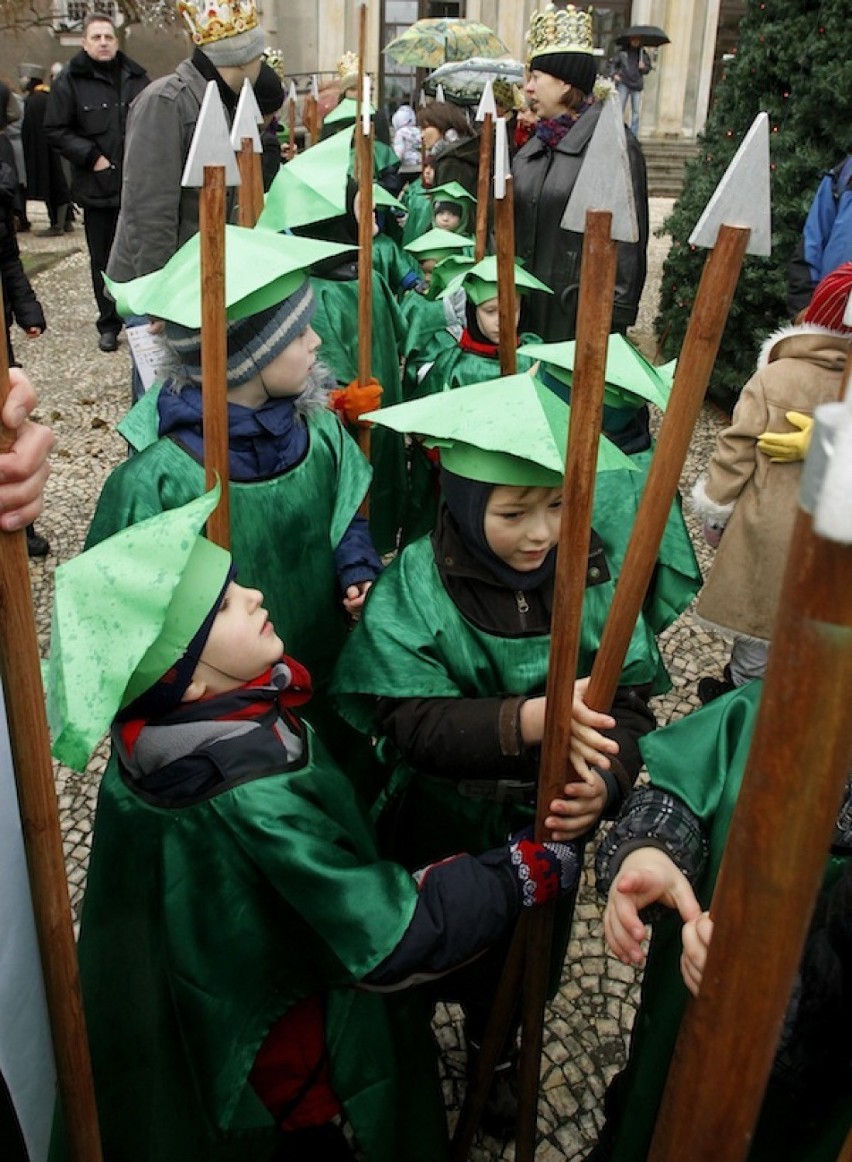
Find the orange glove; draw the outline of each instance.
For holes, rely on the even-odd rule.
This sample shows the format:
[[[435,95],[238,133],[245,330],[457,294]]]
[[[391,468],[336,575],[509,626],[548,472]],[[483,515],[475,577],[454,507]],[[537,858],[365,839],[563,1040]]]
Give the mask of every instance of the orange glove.
[[[339,415],[342,420],[354,426],[366,428],[372,426],[370,422],[358,419],[360,415],[379,408],[383,390],[376,378],[371,378],[367,384],[362,386],[355,380],[343,388],[333,390],[329,396],[330,405]]]

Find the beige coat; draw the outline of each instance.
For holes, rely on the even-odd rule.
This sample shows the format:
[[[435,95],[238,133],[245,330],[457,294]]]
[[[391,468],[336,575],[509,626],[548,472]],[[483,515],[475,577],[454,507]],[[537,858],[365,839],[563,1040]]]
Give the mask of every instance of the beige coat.
[[[796,430],[784,418],[789,410],[811,415],[816,406],[839,398],[843,368],[851,337],[809,325],[784,328],[769,338],[762,349],[756,373],[744,387],[733,413],[731,425],[720,434],[705,477],[698,481],[692,495],[697,515],[725,526],[724,534],[697,604],[697,615],[719,628],[767,640],[771,637],[795,515],[802,469],[802,463],[773,463],[757,449],[757,439],[763,431],[786,432]]]

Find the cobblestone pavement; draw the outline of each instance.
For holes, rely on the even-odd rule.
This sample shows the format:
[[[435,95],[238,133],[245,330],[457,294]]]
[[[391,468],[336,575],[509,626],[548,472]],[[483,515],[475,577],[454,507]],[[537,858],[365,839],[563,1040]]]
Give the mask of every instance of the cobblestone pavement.
[[[48,318],[48,331],[37,340],[27,340],[19,330],[14,337],[16,353],[40,394],[40,418],[52,426],[58,437],[44,513],[37,527],[50,540],[51,554],[30,566],[41,648],[46,653],[55,565],[79,552],[104,478],[125,455],[124,443],[113,429],[129,404],[130,362],[125,340],[114,354],[100,354],[83,227],[60,237],[41,237],[35,232],[47,223],[41,204],[30,204],[34,232],[20,236],[21,249],[30,263],[53,262],[33,279]],[[540,1104],[540,1162],[581,1160],[596,1139],[606,1084],[622,1063],[637,1001],[638,974],[607,955],[601,934],[601,907],[590,884],[587,866],[560,990],[547,1013]],[[725,654],[723,643],[697,625],[689,610],[665,634],[662,643],[674,688],[654,704],[661,725],[697,708],[696,681],[703,673],[720,673]],[[82,896],[98,782],[106,760],[102,746],[83,776],[57,766],[56,775],[72,903],[77,910]],[[442,1051],[447,1104],[453,1121],[464,1089],[464,1050],[458,1011],[447,1007],[436,1014],[435,1029]],[[653,238],[649,253],[649,278],[634,338],[653,355],[652,327],[661,265],[667,240]],[[681,486],[685,493],[708,458],[723,416],[708,404],[699,419]],[[514,1159],[514,1145],[482,1136],[470,1154],[476,1162]],[[652,202],[652,229],[661,223],[672,202],[655,198]],[[695,522],[688,518],[703,569],[710,559]]]

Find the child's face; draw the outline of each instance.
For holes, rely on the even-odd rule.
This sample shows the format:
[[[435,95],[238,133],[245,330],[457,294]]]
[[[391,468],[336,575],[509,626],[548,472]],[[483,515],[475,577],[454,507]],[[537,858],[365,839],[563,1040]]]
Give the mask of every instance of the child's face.
[[[515,570],[523,572],[536,570],[542,565],[548,553],[558,542],[561,505],[561,488],[498,486],[493,489],[485,509],[484,530],[487,543],[496,556]]]
[[[204,684],[207,694],[226,692],[256,678],[281,658],[283,646],[263,605],[263,593],[231,582],[226,590],[194,675],[194,680]]]
[[[434,167],[428,164],[424,164],[422,171],[422,184],[424,188],[428,188],[434,185],[435,176]]]
[[[420,260],[421,269],[422,269],[424,277],[424,281],[428,286],[431,281],[431,277],[435,267],[438,263],[438,259],[433,257],[434,258],[424,258]]]
[[[435,212],[434,220],[435,226],[453,232],[457,231],[461,223],[461,214],[454,209],[445,206]]]
[[[263,388],[269,398],[281,398],[300,394],[304,390],[310,373],[316,361],[316,353],[322,343],[319,337],[309,326],[301,333],[261,371],[260,376]]]
[[[477,323],[483,335],[493,344],[499,344],[500,332],[499,307],[499,300],[496,298],[486,301],[476,307],[476,317]],[[520,305],[516,309],[515,327],[517,327],[520,315]]]

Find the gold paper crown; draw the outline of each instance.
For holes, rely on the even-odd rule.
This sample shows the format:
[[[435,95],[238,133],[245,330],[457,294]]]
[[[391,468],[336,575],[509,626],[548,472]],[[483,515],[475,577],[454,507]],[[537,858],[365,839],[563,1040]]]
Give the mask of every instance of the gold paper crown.
[[[178,0],[177,8],[179,13],[187,23],[193,43],[202,47],[253,29],[259,26],[255,0],[230,0],[217,3],[213,0],[200,6],[189,0]]]
[[[341,82],[353,76],[357,78],[359,71],[359,55],[352,51],[346,51],[340,58],[337,63],[337,69],[339,78]]]
[[[282,82],[285,78],[285,64],[283,51],[277,48],[269,47],[264,50],[264,58],[266,62],[273,70]]]
[[[551,2],[543,11],[533,13],[526,39],[528,48],[528,61],[544,53],[570,52],[591,54],[593,49],[591,9],[583,11],[572,5],[558,11]]]

